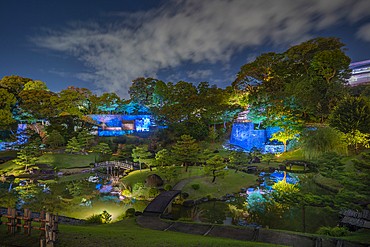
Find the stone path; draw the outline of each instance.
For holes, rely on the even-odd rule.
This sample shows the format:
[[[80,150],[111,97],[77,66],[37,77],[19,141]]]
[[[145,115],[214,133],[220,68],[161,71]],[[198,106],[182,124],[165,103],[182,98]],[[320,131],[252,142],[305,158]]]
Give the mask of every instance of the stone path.
[[[176,184],[173,188],[173,190],[182,190],[183,187],[189,182],[195,179],[196,179],[208,176],[209,175],[201,175],[203,176],[191,177],[187,178],[182,180]]]

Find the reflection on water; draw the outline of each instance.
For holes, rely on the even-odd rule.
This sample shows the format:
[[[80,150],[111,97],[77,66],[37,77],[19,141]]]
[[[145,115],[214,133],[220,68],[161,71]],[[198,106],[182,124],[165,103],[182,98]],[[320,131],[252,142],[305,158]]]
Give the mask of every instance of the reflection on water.
[[[149,202],[130,199],[125,199],[119,196],[119,191],[112,186],[109,180],[100,179],[96,181],[92,182],[87,179],[83,179],[77,181],[48,183],[27,181],[11,182],[13,183],[6,182],[0,183],[0,206],[5,207],[11,207],[21,209],[26,208],[35,212],[39,212],[43,210],[54,214],[58,213],[61,215],[82,219],[90,216],[93,214],[100,214],[105,210],[112,214],[112,219],[115,220],[115,218],[124,213],[129,208],[133,208],[137,211],[143,211]]]
[[[258,201],[255,206],[257,210],[247,210],[246,204],[247,200],[246,197],[238,196],[225,202],[217,201],[212,201],[197,205],[198,211],[202,210],[202,214],[197,221],[198,222],[217,224],[257,227],[295,231],[303,231],[302,216],[302,209],[295,207],[287,207],[277,204],[258,205]],[[305,216],[306,222],[306,232],[314,233],[322,226],[335,226],[339,221],[338,214],[331,212],[327,212],[325,209],[316,207],[306,207],[306,212]],[[304,193],[309,191],[314,194],[322,195],[332,193],[319,187],[306,177],[302,175],[298,178],[291,174],[288,174],[290,181],[293,183],[300,181],[300,190]],[[269,190],[274,182],[282,181],[276,173],[272,176],[267,173],[262,174],[263,180],[260,185],[260,190]],[[188,208],[174,204],[172,213],[175,219],[182,218],[189,218],[191,208]],[[262,208],[264,210],[258,210],[259,205]]]

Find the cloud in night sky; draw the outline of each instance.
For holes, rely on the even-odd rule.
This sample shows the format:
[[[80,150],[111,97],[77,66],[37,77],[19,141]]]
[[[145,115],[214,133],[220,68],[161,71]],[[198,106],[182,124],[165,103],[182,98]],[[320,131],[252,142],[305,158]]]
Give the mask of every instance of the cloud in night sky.
[[[42,35],[32,38],[33,42],[40,47],[69,54],[81,60],[91,72],[76,74],[77,78],[94,83],[100,90],[114,92],[127,98],[127,91],[133,79],[144,76],[156,77],[159,71],[168,68],[174,68],[185,63],[197,64],[208,63],[227,63],[233,55],[246,48],[252,48],[268,43],[274,45],[294,45],[313,37],[311,33],[332,27],[344,22],[354,23],[370,15],[370,1],[326,0],[280,0],[236,1],[216,0],[212,1],[204,0],[190,0],[188,1],[166,1],[160,8],[150,10],[146,12],[128,13],[120,12],[110,13],[106,16],[122,20],[108,23],[91,22],[87,23],[74,23],[58,31],[47,31]],[[212,77],[212,71],[199,69],[183,72],[190,78],[202,80]],[[361,27],[357,34],[359,38],[370,41],[370,23]]]

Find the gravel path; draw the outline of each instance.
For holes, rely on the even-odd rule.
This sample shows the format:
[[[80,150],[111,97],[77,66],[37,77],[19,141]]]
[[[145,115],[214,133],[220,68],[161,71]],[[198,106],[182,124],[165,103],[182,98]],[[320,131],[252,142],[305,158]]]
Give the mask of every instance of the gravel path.
[[[196,179],[208,176],[209,175],[201,175],[203,176],[192,177],[184,179],[177,183],[173,188],[173,190],[182,190],[183,187],[189,182],[195,179]]]

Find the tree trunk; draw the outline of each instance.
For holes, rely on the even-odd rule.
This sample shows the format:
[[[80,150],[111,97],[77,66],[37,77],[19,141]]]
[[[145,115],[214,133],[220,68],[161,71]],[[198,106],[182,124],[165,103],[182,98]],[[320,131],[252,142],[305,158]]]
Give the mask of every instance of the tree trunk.
[[[212,182],[213,184],[216,178],[216,176],[214,176]]]
[[[287,150],[287,142],[284,142],[284,149],[285,151],[284,152],[288,151]]]
[[[185,172],[187,172],[188,166],[187,162],[186,164],[185,162]]]
[[[141,169],[141,162],[139,162],[140,172],[142,172]]]

